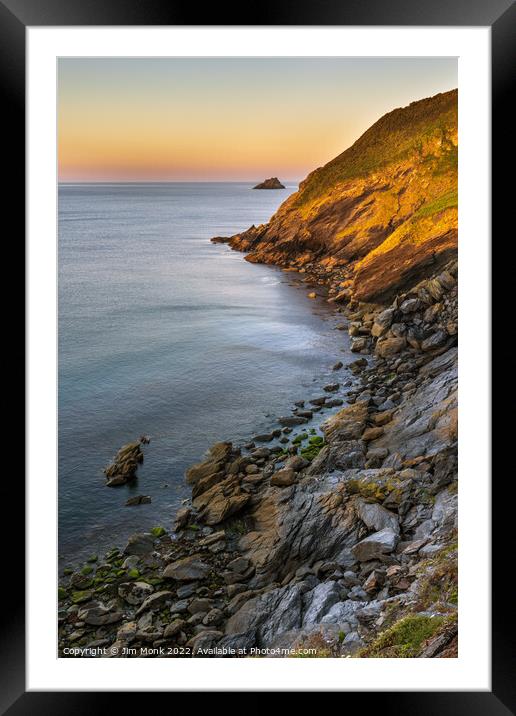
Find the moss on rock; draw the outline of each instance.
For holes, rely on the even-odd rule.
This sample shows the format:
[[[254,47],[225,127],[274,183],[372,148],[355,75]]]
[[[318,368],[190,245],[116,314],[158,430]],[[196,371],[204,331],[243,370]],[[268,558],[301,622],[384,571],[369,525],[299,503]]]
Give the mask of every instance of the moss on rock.
[[[416,614],[403,617],[392,626],[384,631],[370,644],[360,651],[359,656],[367,658],[407,658],[417,656],[424,642],[433,636],[444,623],[445,617],[438,615],[434,616],[423,614]]]

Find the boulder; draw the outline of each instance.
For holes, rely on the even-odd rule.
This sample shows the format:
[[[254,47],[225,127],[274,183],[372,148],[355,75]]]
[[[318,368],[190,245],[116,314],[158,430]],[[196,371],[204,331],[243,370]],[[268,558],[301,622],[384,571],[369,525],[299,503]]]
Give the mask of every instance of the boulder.
[[[206,563],[202,561],[201,555],[197,554],[176,561],[166,566],[162,577],[186,582],[204,579],[208,574],[211,568]]]
[[[232,452],[232,444],[228,442],[220,442],[215,444],[209,449],[207,459],[190,467],[185,473],[187,481],[190,485],[196,485],[202,481],[205,490],[209,488],[216,480],[216,476],[223,474],[223,467],[230,457]]]
[[[332,442],[357,439],[361,437],[364,430],[368,415],[367,406],[364,402],[358,402],[341,410],[327,420],[322,426],[327,441]]]
[[[395,548],[399,539],[398,533],[389,527],[383,529],[370,535],[353,546],[351,550],[356,559],[362,562],[373,560],[378,558],[383,555],[391,553]]]
[[[387,357],[398,353],[406,347],[406,339],[403,337],[392,336],[384,338],[378,340],[376,344],[375,351],[376,354],[381,357]]]
[[[300,627],[302,616],[302,589],[298,584],[270,590],[249,600],[225,623],[225,635],[236,635],[255,631],[258,644],[268,647],[277,636],[292,629]]]
[[[135,533],[128,538],[128,542],[124,550],[124,554],[129,555],[143,555],[153,551],[154,545],[154,539],[152,535],[148,533]]]
[[[393,308],[388,308],[383,311],[376,316],[373,326],[371,330],[371,335],[374,337],[379,337],[385,334],[389,328],[392,323],[394,316],[395,312]]]
[[[370,427],[366,429],[363,433],[361,437],[365,442],[369,442],[374,440],[382,436],[384,432],[384,428],[380,426]]]
[[[382,506],[374,502],[369,502],[360,497],[356,503],[357,514],[362,521],[369,529],[373,529],[379,532],[386,528],[390,528],[394,532],[399,533],[399,517]]]
[[[98,626],[115,623],[122,620],[123,616],[122,612],[109,609],[101,604],[99,604],[79,610],[78,614],[79,620],[84,622],[89,625]]]
[[[303,424],[307,422],[307,419],[300,416],[283,416],[278,418],[278,423],[283,426],[291,427]]]
[[[330,581],[318,584],[314,589],[306,593],[303,600],[304,612],[302,620],[302,626],[305,627],[320,622],[322,618],[330,609],[335,604],[340,601],[340,589],[336,582]]]
[[[251,498],[251,494],[242,493],[226,497],[221,491],[217,491],[199,515],[198,520],[209,525],[214,525],[218,524],[240,512],[249,502]]]
[[[448,338],[448,334],[442,330],[438,330],[429,337],[422,341],[421,345],[421,349],[426,352],[439,348],[445,344]]]
[[[296,480],[296,474],[293,469],[289,468],[285,468],[274,473],[271,478],[271,485],[283,487],[293,485]]]
[[[359,352],[365,350],[367,346],[367,337],[358,337],[351,340],[350,348],[352,352]]]

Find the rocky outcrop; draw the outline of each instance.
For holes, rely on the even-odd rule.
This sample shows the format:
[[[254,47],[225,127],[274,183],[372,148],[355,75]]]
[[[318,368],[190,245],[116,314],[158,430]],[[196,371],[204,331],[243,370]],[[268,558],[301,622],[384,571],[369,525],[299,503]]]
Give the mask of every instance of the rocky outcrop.
[[[113,487],[123,485],[135,478],[138,465],[143,462],[143,453],[140,446],[146,442],[141,439],[135,442],[130,443],[122,447],[115,456],[112,463],[104,470],[106,477],[106,486]]]
[[[277,177],[274,177],[267,179],[252,188],[255,189],[266,189],[264,190],[273,189],[285,189],[285,186],[281,183]]]
[[[324,166],[311,173],[300,185],[298,191],[287,199],[269,222],[226,239],[232,248],[247,252],[247,261],[273,264],[318,274],[323,282],[341,272],[341,289],[360,301],[386,301],[395,293],[434,273],[456,253],[457,243],[457,91],[453,90],[392,111],[380,119],[347,150]]]

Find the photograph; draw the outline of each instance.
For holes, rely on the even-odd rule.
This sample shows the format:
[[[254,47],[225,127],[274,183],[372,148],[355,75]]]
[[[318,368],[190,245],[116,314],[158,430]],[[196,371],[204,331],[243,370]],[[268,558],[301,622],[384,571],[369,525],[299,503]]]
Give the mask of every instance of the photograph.
[[[240,659],[458,659],[460,641],[458,572],[460,560],[458,518],[459,170],[459,62],[457,57],[340,56],[57,57],[57,454],[57,659],[211,658]]]

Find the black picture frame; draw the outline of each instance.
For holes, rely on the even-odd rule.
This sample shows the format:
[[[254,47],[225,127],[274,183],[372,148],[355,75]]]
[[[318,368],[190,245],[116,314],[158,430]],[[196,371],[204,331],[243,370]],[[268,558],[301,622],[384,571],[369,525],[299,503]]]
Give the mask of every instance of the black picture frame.
[[[317,4],[302,0],[266,0],[247,7],[215,4],[205,7],[177,4],[169,0],[0,0],[0,85],[3,95],[4,146],[5,204],[17,227],[3,240],[15,244],[21,262],[24,258],[24,243],[20,235],[25,209],[25,29],[30,26],[175,25],[237,25],[490,26],[492,42],[492,97],[493,235],[512,203],[513,184],[503,178],[513,140],[513,119],[509,109],[511,81],[515,66],[516,10],[511,0],[392,0],[318,0]],[[493,484],[492,692],[390,692],[346,693],[342,708],[353,708],[350,699],[363,709],[380,709],[382,714],[394,712],[427,715],[467,714],[504,715],[516,712],[516,665],[511,590],[507,582],[506,543],[505,525],[511,527],[514,520],[514,477],[502,475],[502,485]],[[4,502],[14,519],[16,548],[5,547],[2,556],[4,579],[13,580],[16,588],[10,603],[1,613],[0,647],[0,713],[10,715],[49,713],[54,716],[100,712],[119,706],[121,694],[89,692],[25,692],[25,605],[21,596],[24,579],[23,551],[24,487],[17,469],[16,479],[5,477],[10,486],[4,492]],[[131,694],[133,708],[148,695]],[[493,455],[503,439],[498,433],[493,436]],[[23,333],[15,345],[24,346]],[[497,284],[492,294],[495,300],[499,293]]]

